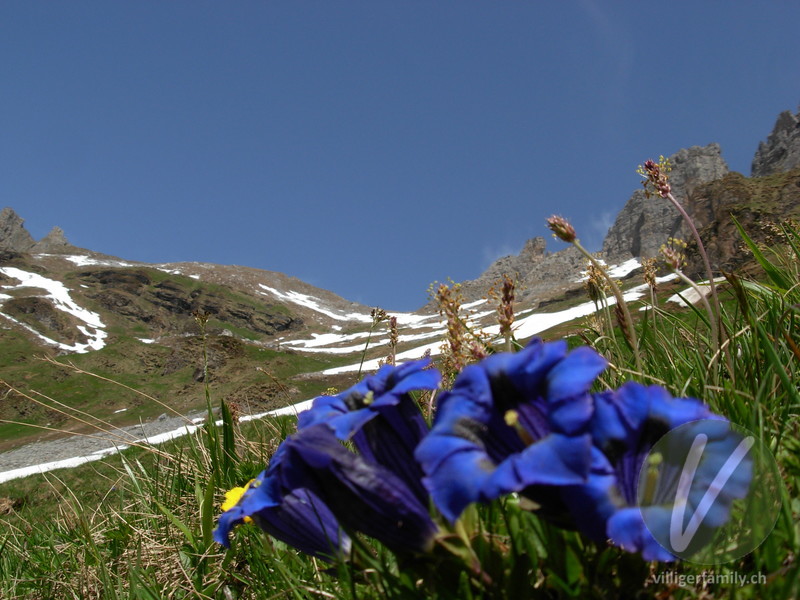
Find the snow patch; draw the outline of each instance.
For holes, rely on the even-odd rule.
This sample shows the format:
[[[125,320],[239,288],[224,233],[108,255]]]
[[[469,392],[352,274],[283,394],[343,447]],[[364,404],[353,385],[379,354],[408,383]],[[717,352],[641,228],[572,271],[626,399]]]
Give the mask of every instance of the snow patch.
[[[462,305],[462,308],[466,309],[470,309],[478,306],[487,302],[488,302],[488,299],[484,298]]]
[[[601,259],[596,259],[606,270],[609,276],[616,279],[623,278],[632,272],[640,268],[641,264],[637,258],[632,258],[619,265],[616,265],[609,267],[606,262]],[[588,270],[586,271],[582,271],[582,275],[575,283],[585,282],[588,278]]]
[[[534,312],[523,318],[519,318],[514,325],[514,334],[519,339],[526,339],[553,327],[596,312],[596,308],[593,302],[589,301],[571,308],[551,313],[542,313]],[[442,341],[437,341],[399,353],[396,358],[398,362],[419,359],[428,351],[433,355],[441,354]],[[357,363],[325,370],[322,374],[329,375],[351,372],[356,372],[360,369],[364,372],[375,371],[379,366],[380,358],[366,361],[361,365]],[[643,284],[635,287],[624,293],[623,297],[626,302],[632,302],[640,299],[644,296],[647,286]],[[499,325],[483,327],[483,331],[491,335],[499,335]],[[672,274],[656,279],[660,283],[674,279],[677,275]],[[444,331],[437,331],[430,334],[420,334],[426,336],[443,335]],[[401,341],[417,338],[417,336],[401,336]],[[614,305],[617,301],[612,296],[608,300],[609,305]],[[481,315],[491,315],[490,311]]]
[[[612,267],[607,271],[609,275],[614,278],[622,278],[626,276],[630,273],[641,267],[638,258],[632,258],[619,265]]]
[[[337,320],[344,321],[355,321],[372,323],[372,316],[356,313],[347,313],[335,312],[322,306],[320,299],[308,295],[293,291],[283,292],[259,283],[259,287],[282,300],[303,306]]]
[[[37,332],[32,328],[5,314],[3,316],[31,331],[48,343],[57,346],[61,349],[69,352],[82,353],[103,348],[107,334],[104,330],[105,325],[98,314],[83,308],[73,301],[67,288],[63,283],[13,267],[0,267],[0,272],[21,282],[17,286],[3,286],[6,290],[29,288],[43,289],[46,293],[45,297],[51,301],[55,307],[77,318],[86,324],[77,327],[89,340],[86,344],[77,343],[71,346],[51,339]],[[4,296],[0,302],[7,300],[8,296]]]
[[[39,256],[56,256],[61,257],[73,263],[78,266],[100,266],[123,267],[130,267],[137,266],[131,263],[119,260],[94,258],[86,255],[62,255],[40,254]]]
[[[667,302],[672,302],[676,303],[681,307],[688,307],[687,301],[693,305],[698,303],[701,299],[701,295],[693,287],[688,287],[679,293],[674,294],[667,299]],[[703,296],[704,297],[708,296],[712,290],[707,280],[696,284]],[[714,283],[718,283],[727,280],[723,277],[714,279]]]

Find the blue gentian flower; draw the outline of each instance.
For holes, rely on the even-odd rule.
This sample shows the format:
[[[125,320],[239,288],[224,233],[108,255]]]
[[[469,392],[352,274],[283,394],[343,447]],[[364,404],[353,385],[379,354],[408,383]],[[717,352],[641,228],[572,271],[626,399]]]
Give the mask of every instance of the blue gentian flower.
[[[645,560],[671,561],[675,558],[667,543],[675,499],[675,489],[693,436],[701,432],[709,439],[690,489],[682,530],[686,529],[689,516],[693,514],[705,492],[740,438],[732,433],[727,422],[698,400],[690,398],[674,398],[663,388],[630,382],[615,390],[594,395],[595,409],[590,428],[595,447],[601,451],[595,458],[588,483],[563,489],[562,496],[570,508],[578,528],[594,539],[606,539],[630,552],[639,552]],[[732,500],[746,496],[751,476],[750,466],[746,461],[728,480],[706,515],[696,541],[697,545],[707,541],[714,529],[728,520]],[[668,438],[671,447],[656,455],[651,454],[654,444],[668,432],[688,423],[697,424]]]
[[[586,482],[593,462],[593,447],[588,425],[593,413],[593,402],[589,390],[597,376],[607,365],[606,361],[590,348],[584,347],[568,352],[564,341],[548,343],[535,339],[519,353],[502,353],[489,356],[480,363],[466,367],[457,377],[451,391],[442,395],[431,432],[418,447],[416,455],[426,475],[424,482],[436,506],[450,522],[454,522],[469,504],[480,501],[485,502],[512,492],[522,492],[540,499],[549,492],[548,486],[578,485]]]
[[[425,552],[430,549],[438,529],[430,517],[427,502],[420,501],[411,486],[395,472],[345,448],[328,427],[322,424],[305,428],[284,441],[285,454],[280,473],[274,481],[283,493],[299,487],[310,489],[322,499],[347,530],[362,532],[377,539],[396,552]]]
[[[430,548],[437,528],[431,519],[427,508],[403,480],[387,468],[369,461],[344,447],[330,429],[322,424],[306,428],[286,438],[271,460],[269,469],[260,475],[235,506],[221,515],[215,535],[216,540],[226,545],[228,533],[233,526],[250,518],[265,531],[305,552],[324,558],[345,554],[350,546],[350,540],[338,527],[362,532],[381,541],[391,549],[401,552],[423,552]]]
[[[321,423],[330,428],[339,440],[351,440],[363,458],[386,467],[402,478],[423,504],[427,503],[428,495],[422,484],[423,473],[412,455],[418,444],[429,431],[428,425],[411,395],[412,391],[435,390],[442,380],[439,371],[432,368],[430,358],[405,363],[397,366],[384,365],[373,375],[366,377],[350,388],[335,396],[321,396],[316,398],[311,408],[298,416],[298,431]]]
[[[427,359],[397,366],[385,365],[378,372],[338,395],[317,397],[310,409],[298,416],[298,430],[281,444],[255,489],[247,492],[237,505],[222,515],[216,535],[218,540],[226,539],[229,528],[250,516],[279,539],[285,532],[273,520],[267,523],[258,511],[267,509],[287,511],[298,496],[312,499],[323,517],[324,530],[311,533],[312,542],[294,546],[319,556],[319,545],[330,551],[330,539],[336,539],[339,555],[350,543],[349,538],[337,532],[339,526],[372,536],[397,552],[423,552],[429,550],[438,529],[430,517],[428,509],[429,497],[421,482],[423,474],[412,453],[429,428],[410,392],[417,390],[432,390],[438,387],[441,377]],[[355,453],[342,444],[347,441],[353,442]]]
[[[278,499],[273,496],[274,489],[264,483],[270,475],[270,470],[265,470],[244,488],[238,501],[221,515],[213,536],[215,541],[229,548],[229,535],[232,528],[243,522],[253,522],[263,530],[278,539],[306,553],[328,561],[338,556],[343,557],[349,554],[351,543],[350,538],[342,531],[337,520],[323,501],[308,489],[298,488]]]

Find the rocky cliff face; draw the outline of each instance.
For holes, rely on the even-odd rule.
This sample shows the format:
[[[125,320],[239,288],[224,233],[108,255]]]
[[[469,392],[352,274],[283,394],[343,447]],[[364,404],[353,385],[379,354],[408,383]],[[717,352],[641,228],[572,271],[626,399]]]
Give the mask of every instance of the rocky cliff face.
[[[13,209],[6,207],[0,213],[0,248],[16,252],[27,252],[34,246],[35,242],[28,232],[24,227],[24,220],[16,214]]]
[[[773,226],[790,217],[796,220],[800,217],[800,166],[789,171],[759,178],[748,178],[738,173],[732,172],[722,178],[696,188],[687,206],[687,211],[698,229],[713,268],[718,271],[733,271],[751,260],[751,256],[744,246],[733,219],[739,222],[751,238],[760,243],[771,244],[775,233]],[[694,244],[687,235],[689,246],[687,253],[688,264],[686,270],[691,276],[704,277],[705,273]]]
[[[686,237],[679,212],[667,201],[657,198],[646,198],[643,190],[636,190],[617,217],[614,224],[609,230],[603,244],[603,251],[610,262],[624,261],[632,257],[650,257],[657,256],[659,248],[670,237]],[[699,185],[719,179],[728,173],[729,169],[721,154],[719,145],[714,143],[704,147],[693,147],[681,150],[668,158],[673,168],[670,174],[673,195],[681,202],[685,202]]]
[[[741,265],[748,257],[742,250],[740,237],[730,217],[734,216],[757,241],[765,241],[768,236],[763,224],[800,216],[800,116],[787,111],[781,114],[766,142],[761,143],[753,161],[753,179],[730,172],[718,144],[682,149],[669,158],[672,168],[670,179],[674,196],[681,202],[700,231],[714,267],[729,270]],[[646,197],[643,190],[636,190],[621,210],[604,241],[601,256],[608,264],[619,264],[631,258],[654,257],[669,237],[679,237],[689,242],[687,271],[694,275],[702,275],[690,233],[677,210],[666,200]],[[491,265],[479,278],[461,284],[466,300],[475,300],[485,295],[490,286],[506,273],[519,281],[518,299],[534,301],[575,288],[587,261],[573,248],[546,254],[544,238],[534,238],[528,241],[519,255],[503,257]]]
[[[780,172],[784,172],[800,166],[800,110],[796,116],[789,111],[785,111],[779,115],[773,130],[765,142],[760,143],[752,163],[751,171],[752,177],[760,177]]]
[[[586,266],[586,259],[573,247],[553,253],[545,253],[545,238],[538,237],[527,241],[520,255],[504,257],[496,261],[477,279],[461,283],[465,300],[475,300],[485,295],[488,289],[505,273],[518,281],[518,299],[525,301],[539,301],[576,287]],[[655,198],[646,199],[644,191],[635,191],[620,213],[604,240],[602,256],[609,264],[617,264],[634,257],[656,256],[660,247],[671,236],[687,238],[680,215],[668,201]],[[670,174],[673,192],[679,200],[686,201],[700,185],[720,179],[729,172],[718,144],[710,144],[705,147],[693,147],[681,150],[669,158],[673,168]]]

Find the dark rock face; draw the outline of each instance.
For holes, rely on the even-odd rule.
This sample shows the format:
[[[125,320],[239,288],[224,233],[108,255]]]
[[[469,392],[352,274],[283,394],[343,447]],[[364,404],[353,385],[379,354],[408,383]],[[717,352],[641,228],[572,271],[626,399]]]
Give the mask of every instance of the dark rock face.
[[[785,111],[779,115],[773,130],[765,142],[761,142],[752,162],[751,173],[753,177],[759,177],[790,170],[800,165],[800,110],[796,116],[789,111]]]
[[[774,234],[773,226],[788,218],[797,219],[800,215],[800,166],[788,172],[759,178],[747,178],[738,173],[731,172],[723,178],[698,187],[691,196],[687,209],[700,234],[715,272],[732,271],[750,261],[752,257],[745,248],[733,220],[738,221],[753,240],[769,245]],[[688,264],[686,270],[692,276],[705,277],[705,272],[693,241],[687,238],[689,245],[687,252]]]
[[[155,283],[146,269],[108,269],[83,270],[76,275],[87,288],[82,293],[105,307],[128,320],[143,322],[151,329],[166,332],[176,332],[195,331],[194,312],[206,313],[216,320],[260,334],[273,335],[279,332],[300,328],[303,323],[301,319],[272,310],[254,299],[249,303],[247,297],[233,294],[229,297],[201,287],[192,288],[178,281],[167,279]]]
[[[55,308],[50,300],[34,296],[32,297],[14,298],[4,303],[3,308],[5,313],[49,337],[58,341],[70,344],[79,343],[86,343],[89,339],[75,326],[82,323],[66,313]]]
[[[527,241],[520,255],[503,257],[495,262],[478,279],[462,283],[462,291],[466,300],[475,300],[485,295],[487,290],[505,273],[518,281],[518,299],[534,300],[575,288],[587,264],[586,259],[573,247],[553,253],[545,253],[545,239],[540,237]],[[670,236],[688,238],[680,214],[667,200],[653,197],[647,199],[643,190],[637,190],[620,213],[604,240],[602,257],[610,264],[618,264],[631,258],[656,256],[660,247]],[[669,158],[672,168],[670,175],[673,193],[679,201],[686,203],[698,186],[720,179],[729,172],[718,144],[711,144],[705,147],[693,147],[681,150]]]
[[[0,213],[0,248],[17,252],[27,252],[34,246],[35,242],[28,232],[24,227],[24,220],[16,214],[13,209],[6,207]]]
[[[546,240],[542,237],[535,237],[527,241],[519,255],[511,255],[498,258],[478,279],[462,283],[462,290],[468,298],[473,300],[481,297],[498,280],[505,274],[517,279],[523,279],[535,265],[540,263],[546,256]]]
[[[603,244],[603,251],[608,261],[612,263],[626,260],[632,257],[656,257],[659,249],[668,237],[687,237],[682,230],[683,224],[679,213],[667,200],[657,197],[647,198],[643,190],[636,190],[617,217],[614,224],[609,230]],[[673,194],[678,201],[684,203],[698,185],[722,178],[729,170],[723,158],[718,144],[710,144],[704,147],[693,147],[681,150],[669,158],[672,168],[670,179]]]

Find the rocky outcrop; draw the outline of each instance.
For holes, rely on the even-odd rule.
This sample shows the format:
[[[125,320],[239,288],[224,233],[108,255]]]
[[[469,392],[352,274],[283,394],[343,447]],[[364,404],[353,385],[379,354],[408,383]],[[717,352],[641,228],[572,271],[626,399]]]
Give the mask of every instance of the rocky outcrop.
[[[536,237],[527,240],[521,252],[517,255],[510,255],[502,257],[493,262],[479,278],[462,283],[462,291],[467,299],[474,300],[484,296],[489,288],[505,274],[513,278],[520,280],[526,277],[534,267],[546,259],[546,240],[542,237]]]
[[[500,281],[505,273],[516,281],[516,301],[526,301],[537,302],[544,298],[576,286],[587,261],[575,248],[571,247],[552,253],[546,252],[546,242],[544,237],[537,237],[528,240],[519,254],[506,256],[497,260],[476,279],[467,281],[461,283],[461,291],[465,301],[470,302],[487,296],[489,289]]]
[[[196,332],[195,313],[206,313],[214,320],[209,329],[215,331],[226,326],[247,330],[256,334],[272,336],[278,333],[300,329],[304,325],[301,318],[280,311],[244,294],[194,284],[182,279],[155,281],[152,276],[153,272],[146,269],[110,269],[92,269],[76,273],[84,295],[128,322],[145,324],[149,330],[167,333]]]
[[[35,241],[24,227],[24,220],[16,214],[13,209],[6,207],[0,213],[0,248],[17,252],[27,252],[35,245]]]
[[[546,253],[544,237],[529,239],[519,255],[503,257],[494,262],[479,278],[461,283],[465,300],[472,301],[486,295],[487,290],[506,273],[518,281],[517,296],[519,300],[537,302],[576,287],[586,269],[586,259],[573,247],[554,253]],[[644,190],[634,192],[604,239],[602,257],[608,264],[618,264],[631,258],[655,256],[663,243],[671,236],[687,238],[680,215],[668,201],[658,198],[646,198]],[[686,201],[700,185],[720,179],[730,172],[717,143],[702,147],[693,147],[681,150],[669,158],[672,168],[670,179],[674,195],[681,201]]]
[[[790,170],[800,165],[800,110],[796,116],[789,111],[785,111],[779,115],[773,130],[765,142],[761,142],[752,162],[751,173],[753,177],[759,177]]]
[[[603,251],[609,262],[619,262],[634,257],[649,257],[656,256],[661,245],[670,237],[686,237],[680,215],[676,209],[666,200],[655,197],[647,198],[643,190],[636,190],[617,217],[614,224],[609,230],[603,244]],[[685,202],[699,185],[720,179],[729,171],[718,144],[714,143],[704,147],[694,146],[688,149],[683,149],[669,158],[672,168],[670,179],[673,194],[680,202]]]
[[[788,218],[798,219],[800,215],[800,166],[788,172],[774,174],[768,177],[748,178],[738,173],[732,172],[720,179],[698,187],[693,193],[687,206],[687,211],[698,229],[714,271],[733,271],[753,260],[752,256],[743,243],[734,222],[738,221],[749,236],[756,242],[770,246],[774,244],[779,233],[775,226]],[[687,237],[687,274],[704,278],[705,272],[693,241]]]
[[[63,231],[60,227],[54,227],[44,238],[34,244],[30,251],[34,253],[65,253],[77,249],[69,243]]]
[[[60,227],[55,227],[42,239],[36,242],[24,226],[24,220],[13,209],[6,207],[0,213],[0,250],[6,250],[18,253],[67,253],[77,250],[67,240],[63,231]]]

